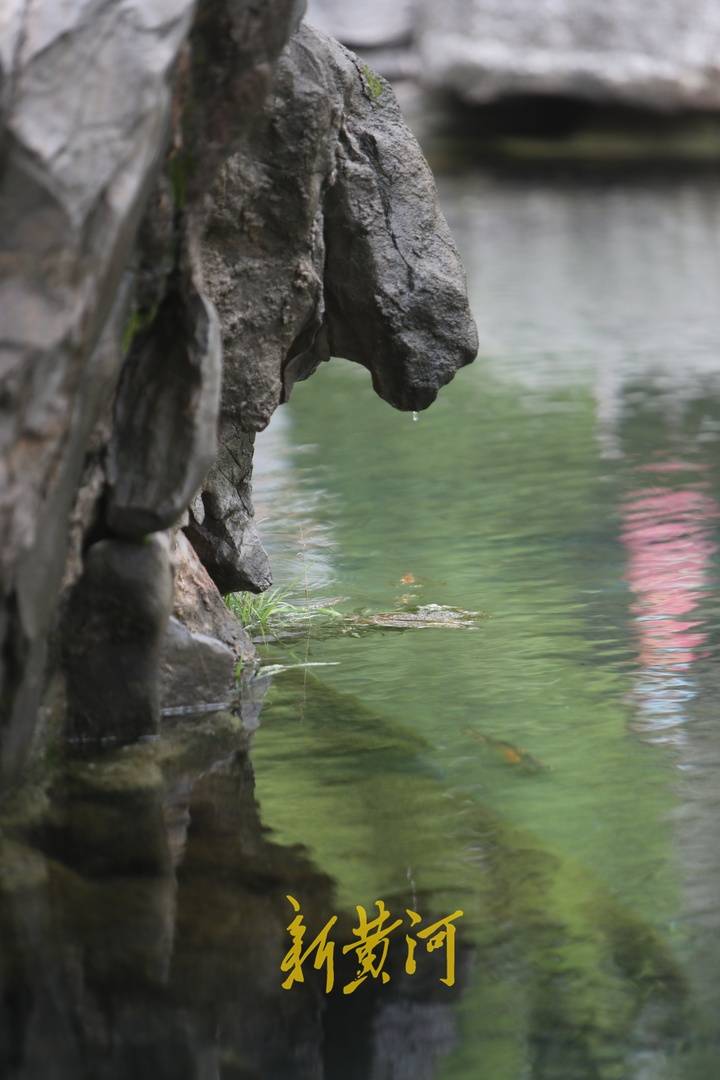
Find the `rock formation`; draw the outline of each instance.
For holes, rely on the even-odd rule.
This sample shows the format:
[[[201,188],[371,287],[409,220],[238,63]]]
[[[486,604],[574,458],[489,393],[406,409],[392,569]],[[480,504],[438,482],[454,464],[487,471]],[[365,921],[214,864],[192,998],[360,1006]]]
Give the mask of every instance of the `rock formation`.
[[[269,571],[252,526],[249,484],[254,432],[265,427],[276,407],[288,398],[295,380],[307,378],[321,362],[339,356],[366,366],[378,394],[399,410],[424,410],[460,367],[473,359],[477,350],[476,330],[468,313],[464,276],[454,243],[438,207],[433,178],[414,138],[407,129],[389,85],[331,39],[306,25],[297,33],[280,59],[272,94],[239,153],[225,167],[216,186],[203,245],[204,278],[224,328],[224,383],[219,457],[191,511],[190,538],[221,590],[267,588]]]
[[[294,0],[273,0],[260,11],[248,0],[161,0],[40,8],[13,0],[0,13],[0,205],[2,276],[0,282],[1,351],[0,508],[2,772],[13,776],[30,753],[47,676],[56,659],[50,648],[61,596],[92,563],[87,594],[103,595],[102,568],[108,566],[107,591],[123,575],[117,561],[127,557],[126,572],[131,578],[138,562],[131,545],[144,545],[148,532],[169,527],[184,510],[214,455],[221,357],[216,315],[202,293],[197,252],[202,195],[267,91],[273,61],[300,20],[302,5]],[[146,724],[157,721],[157,671],[148,666],[144,685]],[[168,611],[150,604],[140,636],[154,641],[163,630]],[[105,698],[127,694],[120,663],[104,669],[115,677],[105,688]],[[93,631],[106,642],[114,641],[111,611],[101,629],[102,608],[92,618]],[[112,560],[91,559],[87,546],[106,539],[115,545]],[[72,645],[94,666],[91,636]],[[83,666],[70,663],[70,683]],[[70,686],[70,701],[87,696]],[[87,721],[88,700],[80,710]]]
[[[166,701],[182,706],[168,670],[193,663],[206,644],[215,687],[223,683],[231,655],[249,654],[243,631],[229,632],[219,599],[178,530],[181,525],[221,590],[265,588],[270,568],[251,523],[250,480],[253,437],[300,379],[333,353],[364,363],[379,394],[399,409],[423,409],[477,348],[458,257],[437,205],[431,175],[386,85],[335,42],[308,28],[300,29],[274,71],[278,55],[299,25],[303,5],[297,0],[200,0],[135,0],[52,11],[13,0],[0,15],[0,178],[2,363],[0,497],[2,773],[15,776],[31,752],[48,677],[60,664],[67,678],[68,732],[83,737],[136,737],[156,730],[160,714],[159,665],[164,656]],[[174,608],[189,632],[167,627],[171,604],[169,551],[175,547],[179,589]],[[223,383],[219,457],[202,484],[216,454],[221,378]],[[208,633],[231,647],[229,655],[204,639]]]

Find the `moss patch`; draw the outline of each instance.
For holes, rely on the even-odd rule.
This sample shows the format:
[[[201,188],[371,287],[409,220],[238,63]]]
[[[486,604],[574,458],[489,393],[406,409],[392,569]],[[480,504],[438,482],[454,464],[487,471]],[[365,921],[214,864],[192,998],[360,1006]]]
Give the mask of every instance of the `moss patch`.
[[[371,100],[376,101],[380,98],[385,88],[384,82],[366,63],[361,69],[365,87]]]

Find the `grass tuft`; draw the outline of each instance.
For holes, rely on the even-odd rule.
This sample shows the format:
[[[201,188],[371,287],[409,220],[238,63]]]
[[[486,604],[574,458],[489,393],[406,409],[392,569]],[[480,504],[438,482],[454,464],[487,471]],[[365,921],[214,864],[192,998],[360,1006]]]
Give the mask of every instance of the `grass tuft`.
[[[292,600],[293,592],[292,587],[277,587],[259,595],[246,592],[239,592],[225,596],[225,601],[229,609],[249,632],[267,635],[294,629],[300,630],[320,620],[343,619],[342,614],[331,607],[325,606],[320,602],[311,602],[298,603]]]

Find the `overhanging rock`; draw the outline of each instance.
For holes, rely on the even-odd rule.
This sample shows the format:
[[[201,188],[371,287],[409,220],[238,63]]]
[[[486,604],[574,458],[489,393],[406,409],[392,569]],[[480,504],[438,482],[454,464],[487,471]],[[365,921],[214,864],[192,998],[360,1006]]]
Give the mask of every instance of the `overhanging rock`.
[[[267,583],[256,565],[249,569],[243,547],[243,532],[251,528],[250,469],[252,435],[266,425],[276,407],[287,399],[295,381],[308,377],[323,360],[341,356],[366,366],[378,394],[399,410],[422,410],[432,403],[441,387],[477,354],[477,334],[468,306],[464,274],[456,248],[439,207],[433,178],[416,140],[404,122],[390,86],[334,40],[306,25],[294,37],[279,62],[273,93],[241,152],[227,164],[216,187],[203,246],[204,280],[224,327],[225,368],[221,416],[222,460],[234,462],[230,502],[222,462],[213,467],[203,493],[203,503],[213,508],[214,533],[219,491],[224,492],[224,514],[234,525],[218,539],[196,515],[188,533],[202,548],[202,559],[222,589],[262,587]]]

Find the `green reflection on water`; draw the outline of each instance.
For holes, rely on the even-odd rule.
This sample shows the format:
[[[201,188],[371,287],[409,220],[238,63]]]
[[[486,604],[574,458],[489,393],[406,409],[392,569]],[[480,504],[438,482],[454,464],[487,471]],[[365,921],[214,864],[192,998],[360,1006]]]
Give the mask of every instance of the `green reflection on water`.
[[[586,864],[646,917],[660,922],[673,910],[674,890],[663,819],[671,800],[669,763],[663,750],[651,752],[628,733],[629,643],[602,632],[601,621],[625,605],[621,553],[613,534],[611,493],[592,445],[592,418],[588,399],[578,393],[571,412],[555,414],[552,425],[524,412],[507,391],[486,379],[460,380],[417,426],[399,421],[368,394],[352,417],[342,414],[351,381],[354,401],[365,393],[352,374],[339,368],[294,405],[293,436],[305,445],[314,433],[317,448],[302,455],[303,469],[333,458],[332,483],[348,487],[333,507],[335,589],[353,594],[350,601],[388,610],[407,597],[483,610],[491,617],[471,631],[430,630],[318,641],[293,645],[293,656],[340,663],[321,676],[328,685],[356,696],[383,715],[390,731],[401,726],[425,739],[424,760],[443,790],[471,798],[520,826],[531,826],[541,841]],[[307,799],[325,801],[329,792],[352,800],[353,758],[340,752],[332,758],[342,789],[312,783],[325,732],[311,737],[300,704],[274,710],[271,698],[255,748],[263,810],[284,836],[303,827],[308,806],[286,790],[307,761],[311,773]],[[361,854],[333,868],[347,901],[366,875],[374,881],[378,843],[352,846]],[[541,776],[529,776],[476,742],[468,729],[521,746],[546,766]],[[617,596],[608,598],[607,610],[593,610],[593,586],[600,574],[615,578]],[[318,817],[327,827],[303,837],[313,848],[336,825],[326,805]],[[383,831],[385,845],[406,815],[401,795]],[[508,431],[513,447],[505,457],[491,445]],[[289,771],[282,782],[274,747],[277,743]],[[362,836],[365,815],[355,814],[356,830]],[[404,573],[411,572],[417,585],[402,585]],[[383,466],[392,472],[378,485]],[[651,898],[645,879],[652,869]]]
[[[718,217],[717,200],[701,190],[492,191],[493,223],[467,180],[451,190],[460,230],[469,222],[464,251],[486,336],[504,343],[459,376],[417,425],[375,400],[364,373],[337,361],[300,388],[268,439],[268,457],[257,488],[273,491],[274,505],[260,508],[279,581],[308,579],[327,594],[348,596],[347,607],[386,611],[420,601],[483,611],[490,617],[471,631],[428,630],[304,640],[267,649],[268,658],[334,662],[315,677],[281,676],[269,697],[253,753],[262,817],[282,843],[302,843],[336,882],[338,903],[345,908],[415,891],[436,911],[463,907],[476,965],[458,1004],[464,1038],[438,1076],[523,1076],[701,1076],[716,1061],[717,945],[707,926],[698,929],[687,894],[717,871],[683,866],[679,770],[686,766],[696,705],[713,676],[701,649],[688,663],[657,669],[642,659],[643,626],[634,614],[629,548],[622,533],[648,488],[716,492],[717,388],[709,379],[713,335],[697,340],[713,309],[707,286],[670,279],[668,267],[692,250],[717,283],[717,266],[699,226]],[[692,618],[709,645],[716,632],[707,594],[717,578],[716,558],[708,548]],[[485,231],[507,226],[497,271],[480,258],[474,214],[480,214]],[[711,473],[647,477],[642,468],[678,457]],[[504,743],[526,750],[543,768],[527,771],[496,749]],[[687,340],[688,370],[676,377],[675,350]],[[661,211],[674,222],[677,236],[657,228]],[[700,816],[711,834],[711,809],[700,795]],[[638,250],[647,274],[632,287]],[[714,968],[696,963],[703,949],[715,958]],[[688,1041],[681,1059],[675,1057],[680,1032]],[[509,204],[517,220],[501,222]],[[690,984],[692,1006],[681,1005]],[[284,478],[272,470],[282,458]]]

